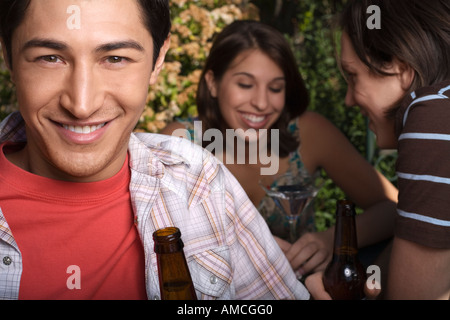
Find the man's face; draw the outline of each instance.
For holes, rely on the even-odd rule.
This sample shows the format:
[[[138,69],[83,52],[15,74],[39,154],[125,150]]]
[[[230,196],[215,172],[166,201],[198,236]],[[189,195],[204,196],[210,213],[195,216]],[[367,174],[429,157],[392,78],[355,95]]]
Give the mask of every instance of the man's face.
[[[395,133],[395,118],[387,116],[388,111],[398,106],[402,99],[406,95],[407,91],[401,76],[400,70],[402,70],[401,66],[395,59],[384,71],[395,74],[395,76],[384,76],[374,75],[364,63],[359,58],[354,49],[349,36],[344,31],[341,41],[341,64],[347,76],[347,93],[345,99],[346,105],[351,107],[357,105],[360,109],[361,113],[369,119],[369,127],[376,135],[376,140],[378,147],[386,149],[393,149],[397,147],[397,141]]]
[[[32,0],[23,22],[14,32],[12,44],[12,79],[16,85],[19,108],[26,122],[27,136],[27,145],[21,152],[20,166],[33,173],[55,179],[84,182],[107,179],[119,171],[125,160],[129,137],[143,110],[146,101],[148,85],[155,82],[158,71],[152,72],[152,60],[153,50],[152,37],[142,22],[137,0]],[[163,47],[157,66],[162,64],[165,51]]]

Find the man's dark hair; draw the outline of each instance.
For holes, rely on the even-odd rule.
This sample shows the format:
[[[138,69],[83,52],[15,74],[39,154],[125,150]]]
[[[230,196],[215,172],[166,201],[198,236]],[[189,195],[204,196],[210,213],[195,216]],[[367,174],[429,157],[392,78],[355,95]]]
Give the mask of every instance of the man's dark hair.
[[[450,78],[450,0],[351,0],[340,17],[339,24],[342,30],[348,34],[357,55],[374,73],[382,75],[390,75],[382,70],[391,63],[394,58],[412,67],[415,71],[415,78],[410,89],[412,91],[424,86],[432,85]],[[367,8],[373,4],[380,8],[381,29],[371,29],[366,26],[368,17]]]

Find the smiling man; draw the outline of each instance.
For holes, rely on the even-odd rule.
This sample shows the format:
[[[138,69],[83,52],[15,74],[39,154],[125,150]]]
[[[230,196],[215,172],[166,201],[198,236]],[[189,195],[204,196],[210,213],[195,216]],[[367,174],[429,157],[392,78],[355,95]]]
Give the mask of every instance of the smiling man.
[[[309,298],[308,292],[296,279],[284,255],[274,241],[265,223],[232,175],[207,152],[183,139],[152,134],[134,134],[133,130],[144,108],[149,84],[154,84],[162,67],[169,44],[170,17],[168,0],[7,0],[0,3],[0,30],[3,52],[16,88],[19,110],[0,123],[0,299],[153,299],[159,297],[156,257],[153,251],[152,232],[166,226],[176,226],[181,229],[186,255],[198,297],[225,299],[276,299]]]
[[[14,32],[11,44],[12,68],[12,80],[16,84],[19,107],[27,127],[27,145],[20,151],[9,156],[10,161],[32,173],[50,178],[84,182],[109,178],[120,170],[125,160],[129,136],[143,110],[148,85],[153,83],[163,60],[163,54],[152,72],[152,57],[153,53],[152,38],[139,20],[134,19],[136,23],[130,23],[133,17],[138,17],[140,13],[137,4],[131,7],[128,1],[113,1],[114,5],[108,4],[112,1],[80,1],[81,24],[79,30],[71,30],[65,26],[69,16],[66,12],[68,6],[74,1],[31,1],[23,21]]]

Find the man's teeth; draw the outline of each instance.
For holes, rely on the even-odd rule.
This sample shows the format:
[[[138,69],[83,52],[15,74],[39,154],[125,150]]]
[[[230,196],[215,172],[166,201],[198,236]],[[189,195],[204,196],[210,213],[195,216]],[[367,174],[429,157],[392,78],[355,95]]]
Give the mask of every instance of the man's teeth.
[[[243,117],[248,120],[252,122],[257,123],[264,121],[265,117],[266,116],[260,116],[248,114],[243,114]]]
[[[63,125],[63,127],[67,130],[77,133],[88,134],[93,132],[101,128],[105,125],[105,123],[94,126],[79,126],[67,125]]]

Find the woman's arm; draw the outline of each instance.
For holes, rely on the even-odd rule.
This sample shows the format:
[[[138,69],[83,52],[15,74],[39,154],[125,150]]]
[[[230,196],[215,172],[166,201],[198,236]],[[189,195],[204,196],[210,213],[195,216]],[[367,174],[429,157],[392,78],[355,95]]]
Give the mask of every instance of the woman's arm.
[[[301,141],[300,152],[308,171],[313,172],[319,168],[323,168],[327,174],[344,192],[356,205],[364,209],[364,214],[357,217],[358,242],[360,247],[375,243],[393,235],[393,227],[396,214],[396,205],[398,194],[398,190],[360,154],[338,128],[322,116],[312,112],[308,112],[299,119],[299,124]]]

